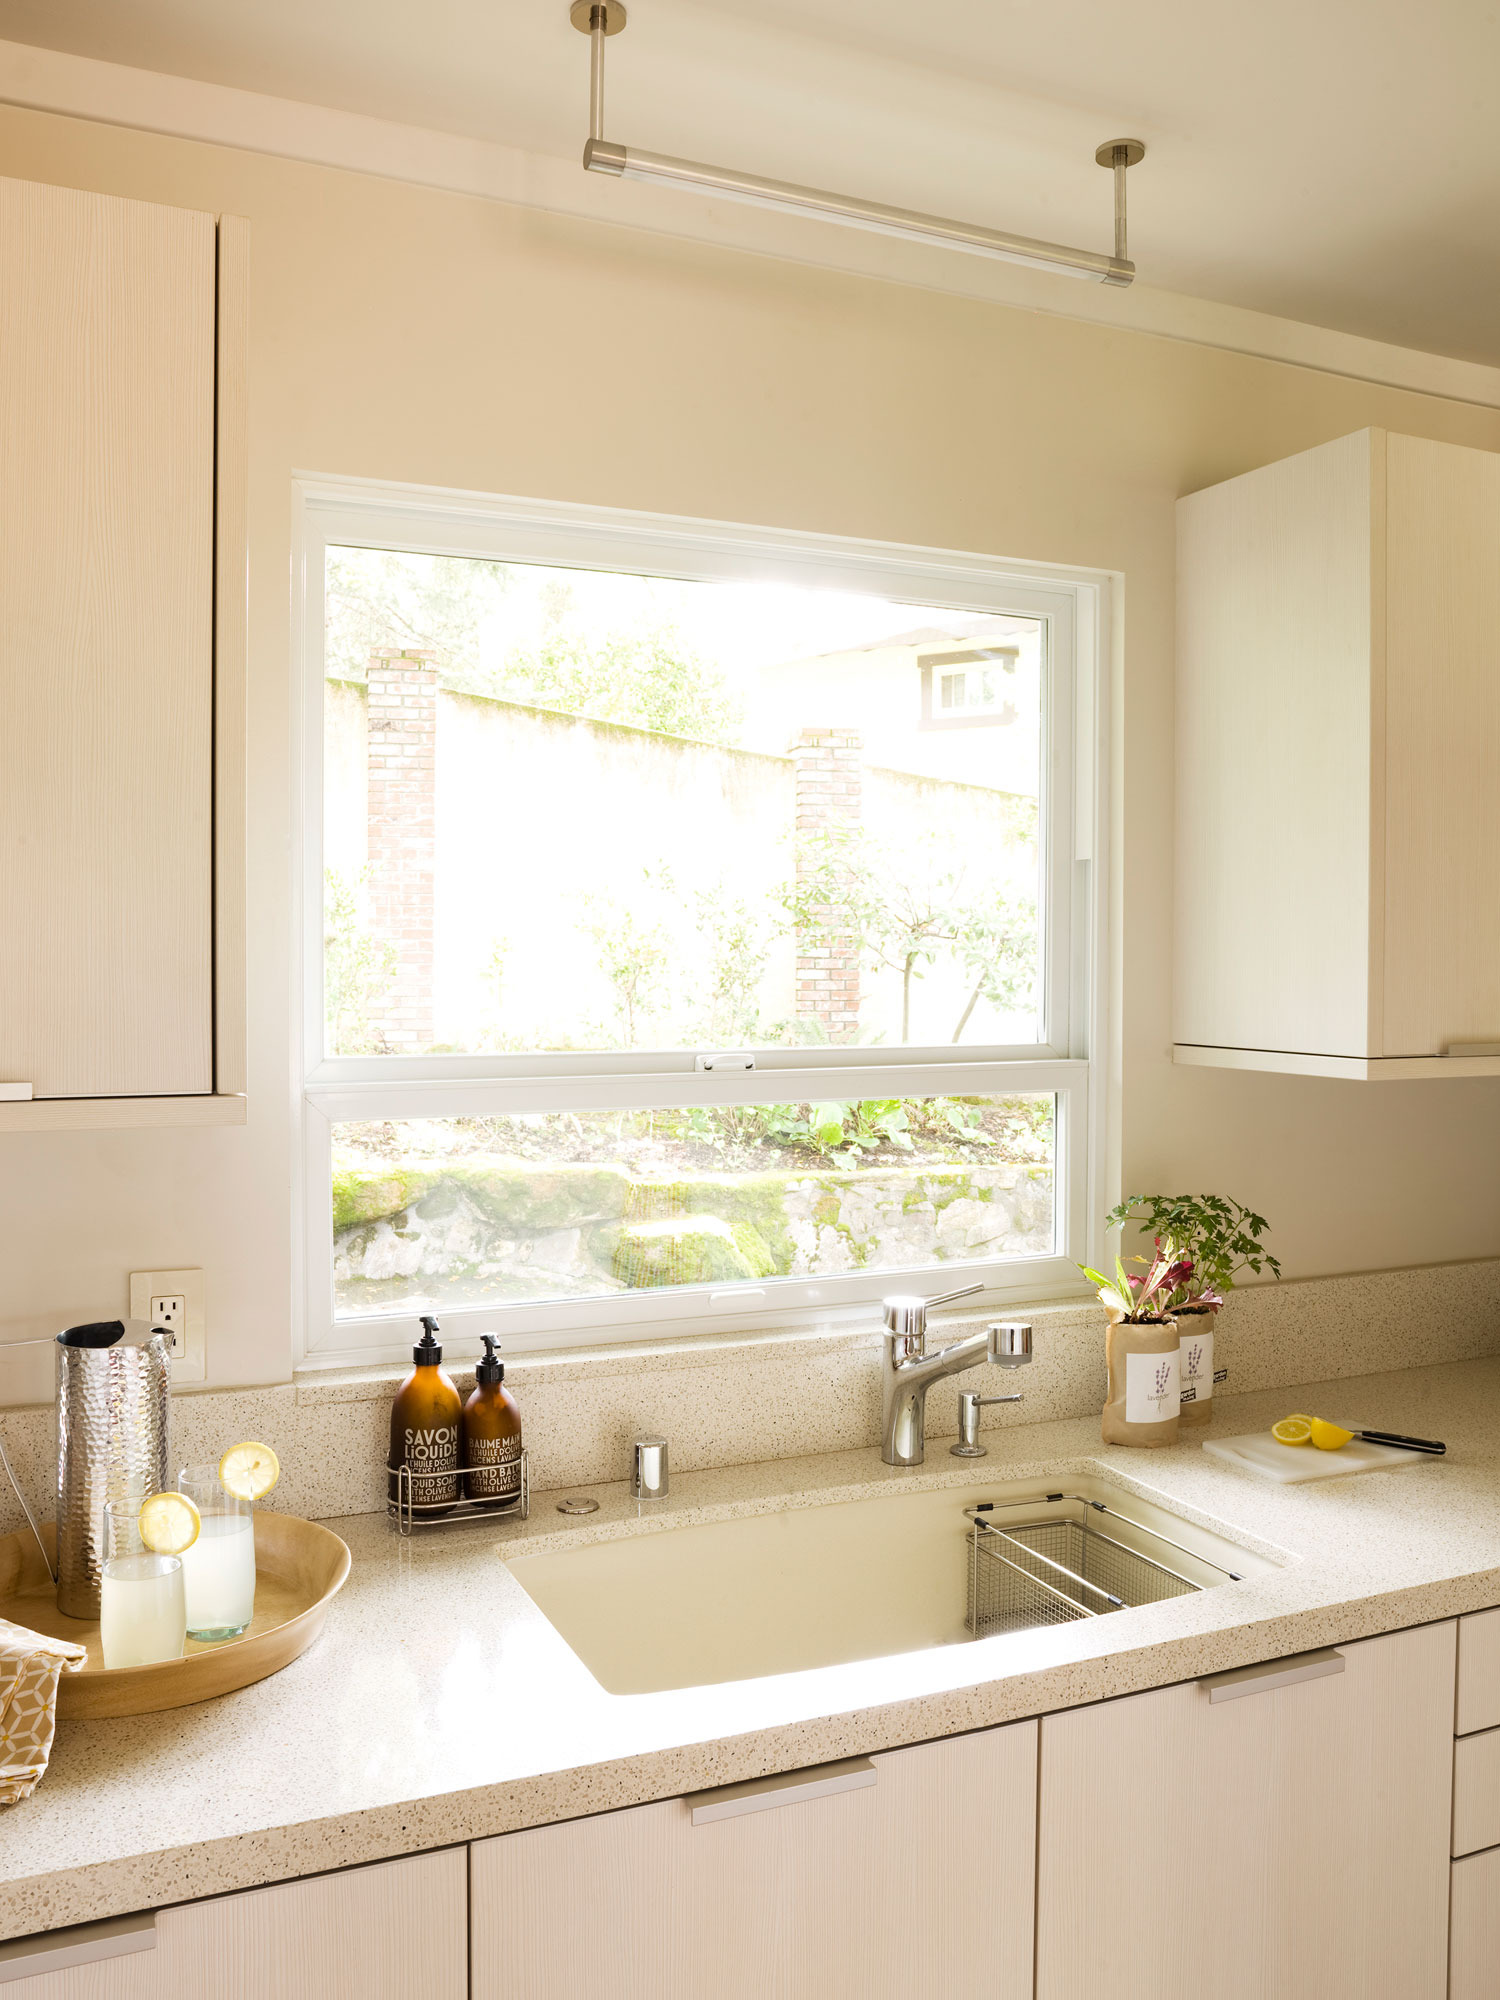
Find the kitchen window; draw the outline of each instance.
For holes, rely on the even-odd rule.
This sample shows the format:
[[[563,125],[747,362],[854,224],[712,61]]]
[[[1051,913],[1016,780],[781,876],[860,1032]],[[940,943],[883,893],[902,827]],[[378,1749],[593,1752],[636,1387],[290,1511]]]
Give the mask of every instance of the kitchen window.
[[[1031,577],[985,558],[592,510],[337,482],[301,482],[304,688],[305,1359],[313,1363],[398,1356],[418,1310],[436,1309],[455,1348],[493,1329],[509,1350],[850,1316],[889,1291],[981,1282],[993,1303],[1063,1290],[1102,1205],[1100,1035],[1101,584],[1090,578]],[[928,733],[934,690],[941,711],[988,726]]]

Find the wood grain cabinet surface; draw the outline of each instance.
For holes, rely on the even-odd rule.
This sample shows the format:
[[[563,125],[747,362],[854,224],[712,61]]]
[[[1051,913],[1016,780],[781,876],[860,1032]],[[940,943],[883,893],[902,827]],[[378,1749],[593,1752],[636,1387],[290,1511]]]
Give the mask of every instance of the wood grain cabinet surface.
[[[1451,1926],[1448,2000],[1493,2000],[1500,1987],[1500,1847],[1454,1862],[1452,1873]]]
[[[111,1955],[121,1940],[102,1940],[103,1957],[18,1978],[4,1953],[29,1953],[29,1944],[0,1948],[0,1993],[4,2000],[468,2000],[467,1848],[461,1846],[161,1910],[155,1915],[153,1948]],[[63,1958],[90,1949],[90,1933],[109,1926],[86,1926],[36,1942]]]
[[[1447,1973],[1448,1859],[1455,1641],[1452,1621],[1338,1648],[1343,1671],[1282,1685],[1214,1702],[1205,1683],[1191,1683],[1048,1717],[1042,1724],[1036,2000],[1323,2000],[1443,2000]]]
[[[1500,1057],[1478,1052],[1500,1041],[1500,929],[1481,915],[1500,905],[1500,848],[1492,822],[1500,770],[1500,454],[1368,429],[1189,496],[1178,503],[1177,934],[1174,1035],[1178,1060],[1381,1079],[1500,1072]]]
[[[874,1757],[876,1783],[696,1824],[690,1802],[680,1799],[516,1833],[474,1845],[471,1882],[473,2000],[869,2000],[878,1995],[983,1994],[986,2000],[1031,2000],[1037,1724],[1021,1723]]]
[[[1480,1730],[1500,1727],[1500,1608],[1461,1616],[1458,1622],[1458,1665],[1455,1734],[1462,1736]]]
[[[0,1082],[30,1084],[36,1103],[0,1105],[0,1128],[93,1121],[47,1107],[108,1099],[108,1122],[131,1122],[130,1101],[209,1100],[242,1090],[240,846],[233,815],[241,809],[243,626],[242,226],[204,214],[8,179],[0,184],[0,688],[4,709],[5,781],[0,790]]]

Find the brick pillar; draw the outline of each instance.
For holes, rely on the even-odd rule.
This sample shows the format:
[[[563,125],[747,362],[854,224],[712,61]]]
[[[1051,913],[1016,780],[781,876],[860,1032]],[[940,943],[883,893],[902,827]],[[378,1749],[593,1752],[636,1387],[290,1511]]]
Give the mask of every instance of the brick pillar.
[[[799,732],[788,747],[795,771],[796,856],[799,879],[804,873],[808,836],[843,827],[857,830],[862,816],[861,738],[855,730],[810,727]],[[854,937],[820,928],[800,930],[797,941],[796,1012],[799,1018],[815,1018],[822,1023],[832,1044],[854,1041],[859,1027],[860,970],[858,943]]]
[[[433,1041],[433,943],[435,847],[435,745],[438,673],[429,651],[382,649],[370,655],[368,670],[367,827],[369,898],[374,931],[396,949],[396,972],[386,996],[370,1010],[373,1033],[395,1053],[424,1051]]]

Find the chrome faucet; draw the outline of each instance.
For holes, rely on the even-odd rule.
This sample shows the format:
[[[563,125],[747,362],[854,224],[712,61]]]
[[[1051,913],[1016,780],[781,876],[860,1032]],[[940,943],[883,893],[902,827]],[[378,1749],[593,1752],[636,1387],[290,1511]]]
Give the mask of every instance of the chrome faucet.
[[[883,1302],[885,1332],[883,1367],[882,1458],[887,1465],[916,1466],[925,1462],[925,1398],[933,1382],[988,1360],[1006,1368],[1023,1365],[1031,1360],[1031,1326],[1021,1322],[993,1322],[983,1332],[930,1354],[926,1353],[926,1326],[928,1310],[985,1289],[977,1283],[931,1299],[911,1296],[890,1297]],[[1019,1396],[997,1400],[1020,1400]]]

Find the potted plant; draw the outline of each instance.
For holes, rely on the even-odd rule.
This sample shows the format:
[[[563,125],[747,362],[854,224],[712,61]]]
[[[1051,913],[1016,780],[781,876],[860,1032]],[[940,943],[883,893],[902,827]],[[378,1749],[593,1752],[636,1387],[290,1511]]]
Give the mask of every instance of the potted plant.
[[[1169,1303],[1188,1275],[1169,1241],[1162,1241],[1141,1276],[1129,1273],[1117,1257],[1115,1278],[1081,1265],[1109,1313],[1106,1344],[1109,1386],[1101,1427],[1104,1442],[1162,1447],[1177,1441],[1180,1400],[1180,1337]]]
[[[1180,1340],[1180,1423],[1186,1427],[1201,1427],[1211,1420],[1214,1371],[1214,1340],[1218,1309],[1240,1273],[1247,1269],[1259,1275],[1266,1270],[1279,1279],[1281,1266],[1261,1241],[1268,1228],[1265,1219],[1232,1199],[1218,1196],[1135,1196],[1119,1204],[1105,1219],[1110,1227],[1122,1227],[1129,1222],[1151,1232],[1155,1240],[1154,1258],[1133,1260],[1154,1266],[1169,1249],[1178,1275],[1165,1300],[1165,1309],[1178,1321]]]

